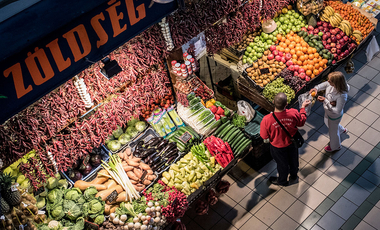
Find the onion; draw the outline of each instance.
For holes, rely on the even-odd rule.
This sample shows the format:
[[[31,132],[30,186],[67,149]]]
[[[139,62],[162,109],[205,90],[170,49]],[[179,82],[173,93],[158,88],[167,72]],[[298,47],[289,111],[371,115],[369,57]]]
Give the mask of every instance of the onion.
[[[158,223],[161,219],[158,217],[157,216],[154,220],[155,223]]]
[[[117,217],[113,219],[113,224],[117,225],[118,223],[119,225],[119,221],[120,221]]]
[[[140,229],[141,225],[142,224],[138,222],[134,224],[134,226],[136,229]]]
[[[149,223],[149,221],[148,220],[144,220],[143,223],[144,225],[148,225]]]
[[[140,220],[143,215],[142,213],[141,213],[140,214],[139,212],[138,217]]]
[[[126,230],[130,229],[129,228],[128,225],[124,225],[123,229]]]
[[[146,213],[150,213],[151,211],[151,210],[148,206],[145,210]]]
[[[118,224],[120,225],[124,225],[126,223],[124,222],[120,220],[119,219],[119,223]]]
[[[146,221],[147,219],[149,221],[151,218],[150,214],[149,216],[148,214],[146,217]]]
[[[121,215],[120,218],[120,220],[125,222],[127,219],[127,215]]]
[[[160,212],[161,211],[161,207],[156,207],[156,211]]]
[[[155,206],[159,206],[161,205],[157,202],[155,202]]]
[[[155,210],[155,207],[151,207],[151,212],[155,212],[156,208]]]
[[[160,212],[156,212],[156,216],[159,217],[161,216],[161,213]]]
[[[110,217],[111,221],[112,220],[116,217],[116,214],[115,213],[111,213],[109,217]]]
[[[134,217],[133,220],[134,224],[135,223],[139,222],[139,218],[138,217]]]
[[[142,225],[141,228],[141,230],[147,230],[148,226],[147,228],[147,225]]]
[[[153,205],[153,203],[152,202],[148,202],[148,207],[152,207]]]
[[[132,222],[128,223],[128,227],[132,229],[134,227],[134,223],[130,223]]]
[[[145,216],[141,216],[140,218],[142,221],[146,220],[146,217]]]

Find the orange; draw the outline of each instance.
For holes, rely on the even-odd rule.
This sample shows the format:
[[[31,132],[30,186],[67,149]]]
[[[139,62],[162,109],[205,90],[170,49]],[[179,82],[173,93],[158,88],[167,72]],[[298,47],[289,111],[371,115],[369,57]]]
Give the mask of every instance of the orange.
[[[313,53],[312,48],[308,48],[307,52],[309,53],[307,54],[312,54]]]
[[[279,50],[280,52],[284,52],[284,48],[282,47],[280,47]]]
[[[303,46],[302,48],[302,52],[305,54],[306,54],[308,50],[307,47]]]
[[[313,53],[316,53],[317,51],[316,48],[312,48]],[[318,54],[319,53],[317,53],[317,54]]]
[[[302,47],[308,47],[308,44],[306,42],[302,41],[301,43]]]
[[[300,56],[299,59],[300,61],[304,62],[305,61],[305,57],[304,56]]]
[[[285,50],[285,53],[289,53],[290,51],[291,50],[287,47],[283,50]]]
[[[314,58],[313,61],[316,65],[318,63],[318,59],[316,58]]]
[[[296,43],[296,47],[302,47],[300,43]]]
[[[294,35],[294,32],[292,31],[291,30],[289,34],[292,36]]]
[[[314,56],[313,54],[309,54],[309,57],[308,55],[309,60],[313,60]]]
[[[299,58],[302,54],[302,52],[298,50],[297,52],[296,50],[296,54]]]
[[[303,66],[305,66],[305,70],[308,64],[306,59],[303,63]]]
[[[319,70],[320,66],[318,63],[314,65],[314,69]]]
[[[314,65],[314,64],[313,60],[309,60],[308,63],[308,65]]]
[[[284,38],[283,36],[281,39],[282,42],[285,42],[286,40],[285,36]]]
[[[322,60],[321,61],[320,59],[319,64],[321,67],[324,65],[324,61]]]
[[[321,68],[320,66],[318,70],[320,71],[318,72],[320,72],[324,71],[323,70],[322,66]]]
[[[293,40],[297,43],[301,42],[300,41],[300,38],[298,37],[297,37]]]
[[[293,37],[289,37],[288,40],[293,41],[294,41],[294,38]]]
[[[313,73],[311,76],[311,79],[315,78],[315,75]]]
[[[310,64],[307,65],[309,66],[307,66],[309,70],[313,70],[314,68],[314,66]]]
[[[323,59],[323,63],[326,64],[328,63],[328,60],[327,59]]]
[[[311,76],[312,75],[312,71],[310,70],[306,70],[306,74],[307,76]]]
[[[319,56],[319,54],[318,53],[314,53],[314,58],[318,58]]]
[[[297,59],[292,59],[292,62],[295,63],[297,62]]]
[[[302,65],[302,61],[299,61],[298,59],[297,64],[298,65],[300,65],[298,66]]]
[[[314,90],[311,94],[312,97],[315,97],[316,96],[316,92]]]
[[[289,45],[290,44],[290,40],[286,39],[285,42],[286,45]]]
[[[282,35],[281,34],[277,34],[276,38],[277,36],[277,40],[281,40],[282,39]]]
[[[281,45],[281,47],[286,48],[287,46],[287,44],[283,42]]]
[[[314,75],[318,75],[319,73],[320,72],[316,69],[314,69],[313,72]]]
[[[292,56],[293,59],[297,60],[298,58],[298,56],[294,54]],[[294,50],[293,49],[293,51],[294,51]]]
[[[295,45],[291,43],[291,45],[290,43],[288,47],[290,48],[288,49],[294,49],[295,47]]]
[[[290,52],[293,56],[294,55],[296,54],[296,51],[295,49],[291,49]],[[296,55],[296,56],[297,56],[298,55]]]

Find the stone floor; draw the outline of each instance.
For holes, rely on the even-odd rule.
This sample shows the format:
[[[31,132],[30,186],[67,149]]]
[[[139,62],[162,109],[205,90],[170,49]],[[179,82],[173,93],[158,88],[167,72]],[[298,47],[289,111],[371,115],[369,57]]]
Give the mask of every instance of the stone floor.
[[[300,129],[306,143],[300,151],[300,162],[299,183],[286,187],[280,187],[268,184],[268,177],[277,174],[276,164],[272,161],[258,171],[253,170],[246,162],[241,161],[225,179],[232,184],[227,194],[221,196],[219,202],[210,208],[208,215],[200,216],[196,215],[192,206],[182,219],[189,230],[201,229],[214,229],[218,230],[231,229],[271,229],[275,230],[314,229],[336,230],[341,229],[361,229],[365,230],[380,229],[380,117],[380,53],[367,63],[365,50],[358,53],[353,60],[355,64],[355,73],[345,75],[351,88],[349,95],[349,100],[345,107],[345,113],[341,123],[350,131],[342,136],[342,149],[334,154],[325,153],[324,148],[329,141],[327,129],[323,122],[324,111],[319,103],[315,104],[305,126]],[[206,79],[208,74],[208,70],[202,73]],[[218,76],[225,76],[223,71],[219,71]],[[214,72],[218,71],[214,63],[212,67]],[[380,44],[380,37],[377,33],[376,38]]]

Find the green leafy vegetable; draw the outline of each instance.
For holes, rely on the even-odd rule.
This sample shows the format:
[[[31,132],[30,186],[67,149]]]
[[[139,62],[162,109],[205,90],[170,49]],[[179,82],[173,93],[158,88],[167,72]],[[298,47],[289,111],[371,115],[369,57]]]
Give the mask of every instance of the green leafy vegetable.
[[[67,200],[77,201],[81,196],[82,194],[81,190],[78,188],[74,187],[74,188],[66,190],[65,189],[65,193],[64,198]]]
[[[95,198],[95,195],[98,193],[97,189],[93,186],[91,186],[87,188],[84,192],[84,198],[88,201],[89,201]]]
[[[107,148],[114,152],[120,149],[121,147],[121,143],[117,140],[113,140],[111,141],[107,144]]]
[[[88,203],[88,216],[92,218],[96,218],[96,216],[103,213],[104,212],[105,202],[99,197],[96,198],[92,200]]]
[[[71,200],[64,200],[63,204],[63,208],[65,213],[65,217],[73,221],[74,221],[83,214],[81,210],[81,207],[75,202]]]
[[[243,128],[245,127],[246,119],[246,117],[244,116],[239,115],[236,113],[235,113],[232,119],[233,126],[234,124],[236,127]]]
[[[104,218],[104,215],[99,215],[95,218],[94,223],[95,223],[99,225],[103,224],[105,216]]]
[[[127,126],[132,127],[136,126],[135,125],[139,120],[133,117],[132,119],[127,122]]]
[[[118,127],[117,129],[112,132],[112,133],[116,140],[117,139],[119,138],[122,133],[123,135],[123,131],[121,127]]]
[[[129,134],[123,133],[118,139],[119,142],[123,145],[127,144],[131,139],[131,136]]]
[[[128,133],[132,138],[136,136],[139,132],[135,127],[129,126],[126,131],[126,133]]]
[[[143,121],[139,121],[137,122],[136,122],[135,126],[136,130],[140,132],[144,131],[146,127],[146,123]]]

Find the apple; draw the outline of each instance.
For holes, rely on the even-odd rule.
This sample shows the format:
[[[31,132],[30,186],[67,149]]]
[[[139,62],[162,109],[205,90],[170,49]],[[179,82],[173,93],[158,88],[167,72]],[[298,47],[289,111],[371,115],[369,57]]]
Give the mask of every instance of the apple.
[[[305,79],[306,75],[304,72],[300,72],[302,73],[299,73],[299,77],[302,79]]]
[[[284,53],[280,51],[279,50],[279,54],[277,54],[281,57],[285,56],[284,55]]]
[[[321,38],[323,36],[323,32],[319,32],[318,34]]]
[[[293,56],[289,53],[286,53],[285,58],[286,60],[290,60],[292,57]]]
[[[336,60],[334,60],[333,59],[332,64],[336,64]]]
[[[336,52],[339,56],[341,54],[341,50],[339,49],[338,48]]]
[[[301,73],[305,73],[305,70],[303,68],[299,68],[299,71],[297,72]]]
[[[269,54],[267,58],[269,59],[267,60],[270,60],[274,59],[274,55],[273,54]]]
[[[331,41],[332,43],[336,43],[337,41],[337,40],[336,36],[331,36]]]
[[[275,60],[279,62],[281,61],[281,58],[278,54],[276,57],[275,55]]]
[[[338,30],[334,29],[332,29],[331,32],[331,34],[336,35],[338,32]]]
[[[327,44],[326,46],[325,44],[325,48],[329,50],[331,50],[331,45]]]
[[[329,39],[328,37],[327,42],[329,44],[332,42],[330,37]]]
[[[328,36],[327,37],[328,39],[331,35],[331,33],[329,32],[324,33]]]
[[[281,62],[285,64],[286,62],[286,61],[285,57],[281,57]]]
[[[324,29],[324,27],[322,26],[318,26],[319,31],[323,31]]]
[[[276,46],[272,45],[270,47],[270,51],[274,52],[272,51],[276,50]]]
[[[336,43],[331,43],[330,45],[332,48],[336,47]]]
[[[310,25],[309,25],[307,29],[308,30],[314,30],[314,27]]]
[[[345,42],[346,41],[342,38],[339,40],[337,41],[341,44],[344,44]]]
[[[336,44],[336,47],[339,51],[342,47],[342,45],[340,44]]]
[[[318,21],[317,24],[317,26],[322,26],[322,21]]]
[[[290,71],[294,71],[294,65],[290,65],[288,68]]]
[[[302,27],[301,29],[302,31],[306,31],[308,30],[304,27]]]
[[[328,28],[328,24],[330,23],[324,22],[322,24],[323,27]]]
[[[296,70],[294,73],[294,76],[299,76],[299,74]]]
[[[349,51],[347,50],[344,51],[344,56],[345,56],[349,55]]]
[[[309,82],[311,80],[309,76],[306,76],[305,78],[306,82]]]
[[[327,41],[323,40],[322,42],[323,46],[326,46],[327,45]]]
[[[279,55],[279,51],[277,50],[273,50],[272,54],[275,56],[278,56]]]
[[[332,28],[333,30],[333,26],[332,25],[328,23],[328,24],[327,28],[331,30]]]
[[[337,40],[341,39],[343,37],[339,34],[336,35]]]
[[[344,41],[349,41],[349,37],[346,35],[343,37]]]
[[[335,59],[338,57],[337,53],[334,53],[333,55]]]
[[[299,65],[294,65],[294,71],[296,71],[296,73],[299,69]]]
[[[288,67],[294,64],[293,63],[291,60],[290,61],[289,59],[286,63],[286,64]]]
[[[336,48],[332,48],[331,51],[333,54],[336,53]]]
[[[318,30],[317,28],[313,30],[314,35],[315,34],[318,34],[319,32],[319,28]]]

